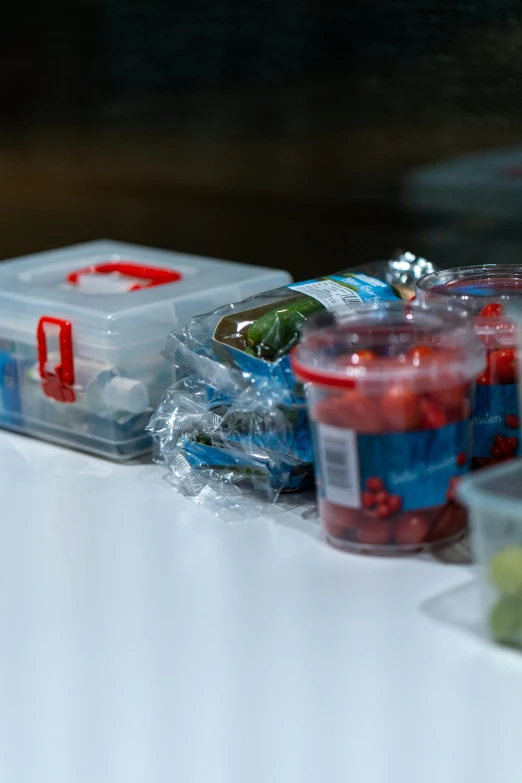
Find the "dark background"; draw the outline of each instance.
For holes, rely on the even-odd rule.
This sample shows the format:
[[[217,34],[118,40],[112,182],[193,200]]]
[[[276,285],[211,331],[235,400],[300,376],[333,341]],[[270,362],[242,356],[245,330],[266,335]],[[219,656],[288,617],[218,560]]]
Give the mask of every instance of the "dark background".
[[[298,279],[386,255],[399,246],[432,255],[440,264],[483,259],[485,243],[489,260],[501,260],[509,236],[510,249],[518,253],[517,221],[486,223],[473,215],[455,218],[451,211],[419,209],[404,200],[404,176],[417,167],[467,153],[516,146],[522,138],[522,3],[511,0],[389,0],[280,0],[240,1],[228,0],[127,0],[41,4],[31,0],[4,8],[0,39],[0,259],[101,236],[232,259],[287,267]]]

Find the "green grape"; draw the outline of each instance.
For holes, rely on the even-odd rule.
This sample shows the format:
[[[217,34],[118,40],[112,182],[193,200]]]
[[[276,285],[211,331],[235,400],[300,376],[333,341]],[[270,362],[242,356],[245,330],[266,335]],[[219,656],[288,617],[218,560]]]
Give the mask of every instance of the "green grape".
[[[522,631],[522,595],[515,596],[505,596],[501,598],[491,610],[489,618],[489,624],[492,635],[498,642],[508,642],[513,641],[513,638]]]
[[[497,587],[500,592],[507,594],[512,594],[522,591],[522,547],[511,547],[497,553],[490,562],[489,571],[491,582]]]

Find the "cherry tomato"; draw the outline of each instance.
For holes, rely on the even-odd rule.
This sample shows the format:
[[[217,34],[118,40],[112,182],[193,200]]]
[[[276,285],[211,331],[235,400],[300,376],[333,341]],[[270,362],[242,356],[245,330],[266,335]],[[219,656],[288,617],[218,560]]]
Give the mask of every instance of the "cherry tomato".
[[[374,360],[378,358],[378,356],[374,351],[370,350],[362,350],[357,352],[343,356],[339,358],[338,362],[340,366],[347,366],[358,365],[366,363]]]
[[[334,537],[341,538],[358,525],[361,518],[361,513],[359,509],[353,509],[340,506],[326,501],[322,501],[321,506],[321,515],[324,526],[328,533]]]
[[[494,442],[494,446],[499,447],[502,451],[507,443],[507,439],[501,434],[500,434],[495,437]]]
[[[391,538],[392,530],[390,522],[382,520],[367,520],[358,527],[356,534],[358,541],[362,544],[377,546],[388,544]]]
[[[466,510],[455,502],[451,502],[442,508],[441,512],[432,525],[429,534],[429,541],[438,541],[452,538],[467,528],[467,517]]]
[[[345,392],[342,396],[343,422],[342,426],[356,430],[361,433],[370,434],[376,434],[383,431],[384,424],[381,409],[380,399],[364,395],[356,390],[352,390]]]
[[[487,304],[481,311],[479,315],[482,317],[491,318],[497,318],[501,317],[504,313],[504,309],[500,304],[496,303]]]
[[[492,457],[498,459],[501,457],[503,453],[500,447],[496,446],[492,446],[490,449],[490,453]]]
[[[387,423],[392,429],[402,431],[413,430],[419,428],[422,416],[420,406],[421,398],[411,389],[402,385],[398,384],[389,388],[382,400],[382,410]]]
[[[479,324],[477,332],[480,339],[485,346],[489,349],[501,348],[502,346],[513,344],[515,337],[515,329],[513,323],[507,321],[503,322],[495,322],[484,325]]]
[[[412,348],[407,352],[406,357],[410,359],[415,366],[420,365],[425,359],[431,360],[433,357],[435,352],[433,348],[425,345],[421,345]]]
[[[389,498],[389,497],[388,493],[384,490],[380,490],[375,496],[375,500],[378,505],[382,503],[387,503]]]
[[[506,439],[506,441],[505,448],[509,450],[507,453],[511,453],[515,452],[518,447],[518,438],[514,437],[515,436],[511,436]]]
[[[516,382],[517,373],[515,352],[512,348],[492,351],[488,356],[488,368],[494,383],[501,384],[510,384]]]
[[[388,504],[392,513],[397,513],[401,510],[402,504],[402,497],[399,495],[390,495],[388,499]]]
[[[376,503],[376,498],[374,494],[370,492],[363,492],[361,496],[361,503],[364,508],[371,509]]]
[[[382,420],[379,409],[379,405],[371,398],[364,396],[354,389],[340,394],[327,396],[316,404],[312,412],[312,418],[321,423],[344,428],[355,429],[361,432],[380,432],[382,425]]]
[[[465,384],[458,385],[436,390],[430,393],[431,398],[436,402],[442,405],[443,407],[455,409],[461,407],[464,401],[467,397],[469,387]]]
[[[447,425],[447,417],[445,409],[429,398],[421,398],[421,410],[422,414],[423,428],[432,429],[437,429]]]
[[[509,428],[514,429],[519,428],[520,424],[520,421],[518,416],[513,414],[510,414],[506,416],[505,421],[505,425]]]
[[[458,467],[462,467],[466,465],[468,461],[468,457],[466,453],[464,452],[460,452],[457,456],[457,460],[456,460]]]
[[[425,517],[421,513],[413,512],[404,515],[398,520],[395,535],[396,540],[398,545],[405,546],[417,545],[424,542],[428,536],[429,524]]]
[[[476,381],[477,385],[492,385],[494,382],[491,377],[490,369],[487,367],[480,376],[477,377]]]
[[[384,519],[388,518],[391,514],[391,510],[389,504],[386,502],[382,502],[377,505],[377,517],[380,519]]]
[[[366,481],[366,487],[369,492],[378,492],[384,490],[384,483],[381,477],[369,477]]]

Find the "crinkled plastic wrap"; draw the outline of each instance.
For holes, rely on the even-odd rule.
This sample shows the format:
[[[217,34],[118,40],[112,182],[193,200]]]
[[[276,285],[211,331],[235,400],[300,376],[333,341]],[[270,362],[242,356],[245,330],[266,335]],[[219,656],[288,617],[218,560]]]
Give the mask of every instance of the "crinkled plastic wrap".
[[[257,514],[284,492],[304,489],[313,486],[313,453],[303,389],[292,373],[289,353],[298,341],[302,322],[315,313],[362,302],[412,298],[416,280],[435,268],[430,263],[409,253],[401,253],[391,260],[378,262],[323,278],[274,290],[195,318],[171,333],[165,343],[162,354],[176,366],[177,383],[166,392],[148,427],[155,441],[155,458],[167,466],[171,480],[182,493],[219,511]]]

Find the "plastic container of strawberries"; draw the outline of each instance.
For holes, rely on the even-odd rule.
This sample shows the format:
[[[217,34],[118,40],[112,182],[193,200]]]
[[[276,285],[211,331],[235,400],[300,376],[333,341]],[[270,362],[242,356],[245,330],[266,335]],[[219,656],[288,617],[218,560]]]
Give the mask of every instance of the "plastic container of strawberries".
[[[485,368],[485,347],[472,329],[468,315],[463,310],[390,302],[345,312],[323,314],[309,323],[293,356],[293,370],[306,387],[314,442],[318,491],[322,523],[327,540],[339,548],[353,552],[383,555],[407,554],[456,542],[467,530],[466,511],[454,500],[456,482],[471,469],[471,420],[475,379]]]

